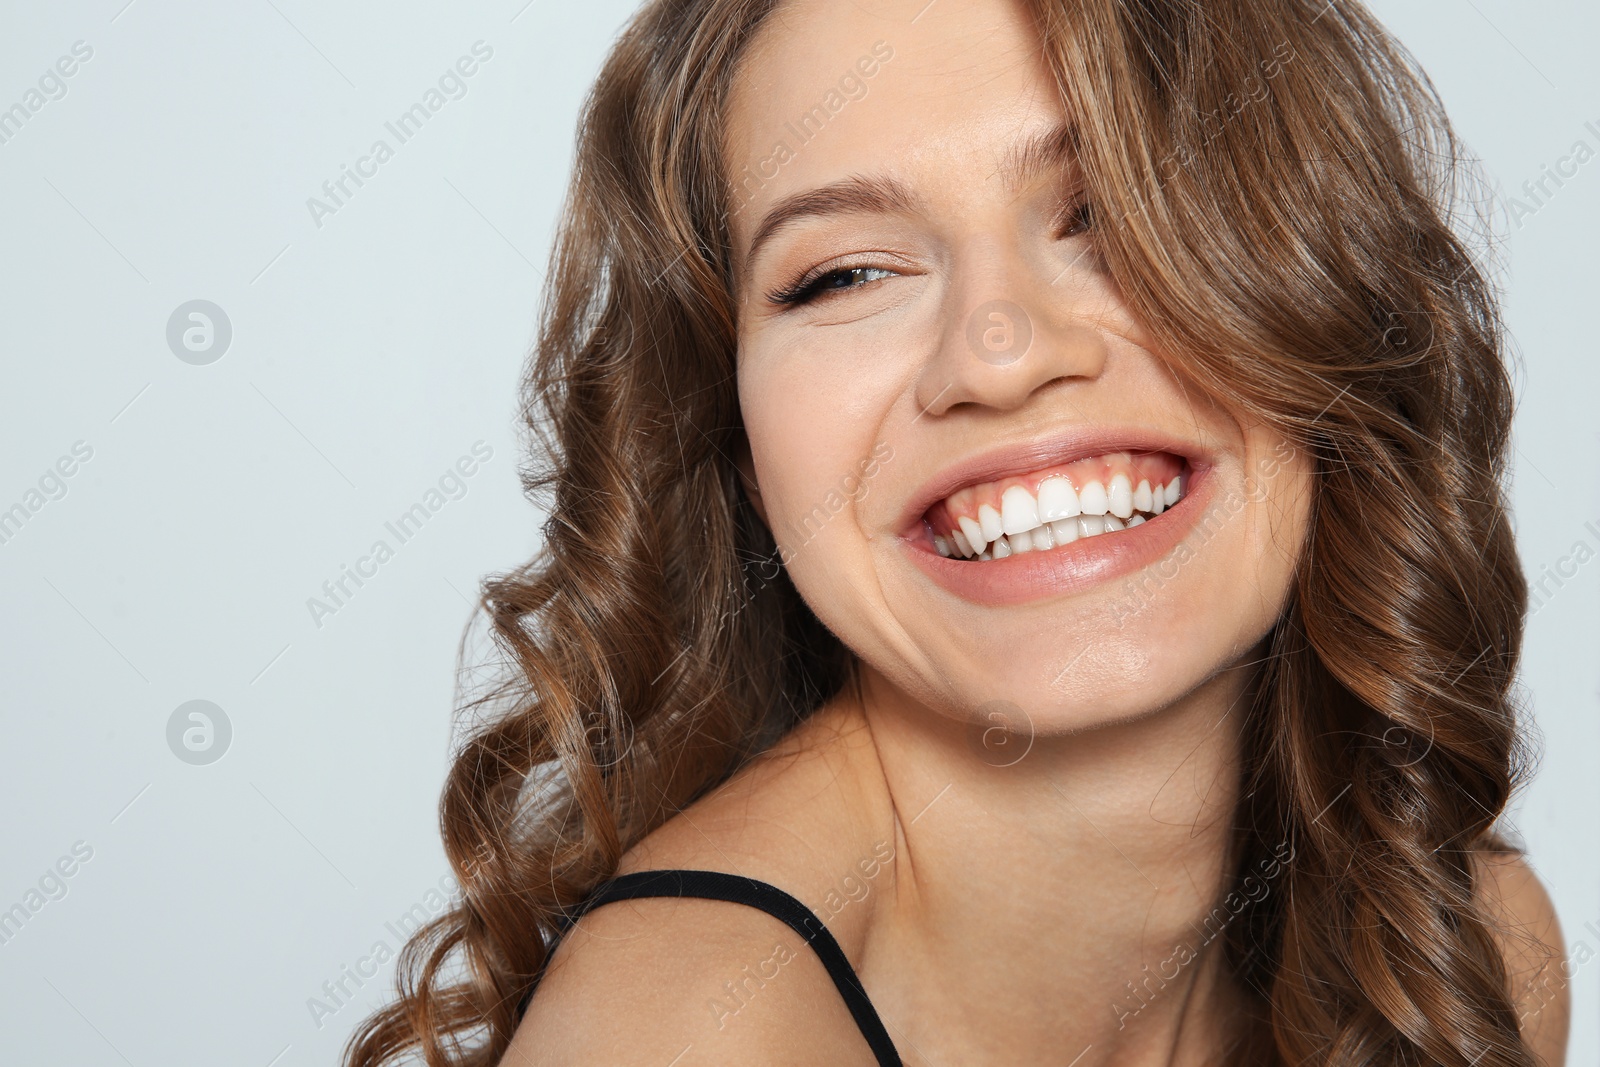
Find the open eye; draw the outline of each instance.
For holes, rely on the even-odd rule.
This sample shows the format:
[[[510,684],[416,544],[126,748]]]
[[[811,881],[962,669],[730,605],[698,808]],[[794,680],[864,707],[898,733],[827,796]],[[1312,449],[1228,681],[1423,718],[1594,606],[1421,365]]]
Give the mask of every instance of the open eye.
[[[791,285],[783,289],[767,294],[767,299],[777,305],[800,305],[811,301],[823,295],[859,288],[871,282],[894,276],[895,272],[883,268],[866,266],[851,266],[816,272],[809,272]]]

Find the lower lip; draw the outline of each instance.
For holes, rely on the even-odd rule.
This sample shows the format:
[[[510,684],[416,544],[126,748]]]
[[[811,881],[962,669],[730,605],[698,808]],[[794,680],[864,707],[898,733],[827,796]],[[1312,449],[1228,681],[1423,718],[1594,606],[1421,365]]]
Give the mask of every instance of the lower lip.
[[[1005,605],[1079,592],[1138,571],[1167,557],[1193,528],[1213,490],[1208,468],[1185,471],[1185,495],[1169,509],[1133,528],[1082,538],[1065,546],[1016,554],[994,561],[961,560],[938,555],[924,531],[922,539],[902,539],[902,544],[916,566],[946,590],[961,598],[978,604]]]

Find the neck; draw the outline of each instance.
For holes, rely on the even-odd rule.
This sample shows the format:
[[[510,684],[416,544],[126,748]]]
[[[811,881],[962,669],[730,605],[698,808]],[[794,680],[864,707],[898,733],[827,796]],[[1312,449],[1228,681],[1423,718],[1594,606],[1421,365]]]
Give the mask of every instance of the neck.
[[[950,1053],[956,1062],[1054,1062],[1093,1065],[1198,1064],[1222,1048],[1236,991],[1222,968],[1220,930],[1239,909],[1223,906],[1231,884],[1233,817],[1238,801],[1240,733],[1247,679],[1243,671],[1224,673],[1179,703],[1136,721],[1060,736],[989,735],[924,708],[863,665],[859,693],[837,709],[868,740],[852,747],[881,830],[895,846],[894,885],[879,905],[868,960],[928,1039],[917,1045]],[[893,976],[960,976],[947,981],[897,985]]]

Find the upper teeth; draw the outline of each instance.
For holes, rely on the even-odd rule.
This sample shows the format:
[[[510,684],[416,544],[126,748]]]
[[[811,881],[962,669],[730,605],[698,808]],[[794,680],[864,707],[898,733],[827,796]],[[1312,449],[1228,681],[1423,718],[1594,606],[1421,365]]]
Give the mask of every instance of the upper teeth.
[[[963,514],[949,536],[935,534],[933,543],[941,555],[990,560],[1037,549],[1044,550],[1087,537],[1134,527],[1176,503],[1182,494],[1181,477],[1174,477],[1164,485],[1142,480],[1135,487],[1126,473],[1113,474],[1108,484],[1093,479],[1077,490],[1065,476],[1051,476],[1040,483],[1037,497],[1022,486],[1012,485],[1002,493],[1000,511],[988,504],[980,505],[976,519]]]

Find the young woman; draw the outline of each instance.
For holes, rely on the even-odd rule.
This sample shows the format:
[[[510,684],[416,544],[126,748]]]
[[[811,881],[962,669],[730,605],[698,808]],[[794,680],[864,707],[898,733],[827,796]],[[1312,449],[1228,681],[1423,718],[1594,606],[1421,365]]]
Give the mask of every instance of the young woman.
[[[527,568],[486,582],[484,605],[513,671],[456,761],[442,805],[444,836],[465,900],[408,947],[402,998],[357,1034],[346,1063],[374,1067],[419,1049],[431,1064],[567,1064],[1560,1065],[1567,1026],[1559,931],[1543,888],[1491,831],[1518,777],[1520,748],[1511,697],[1526,599],[1500,487],[1512,408],[1493,293],[1449,224],[1455,147],[1430,86],[1359,4],[1276,0],[654,0],[617,43],[589,102],[526,399],[550,508],[544,550]]]

